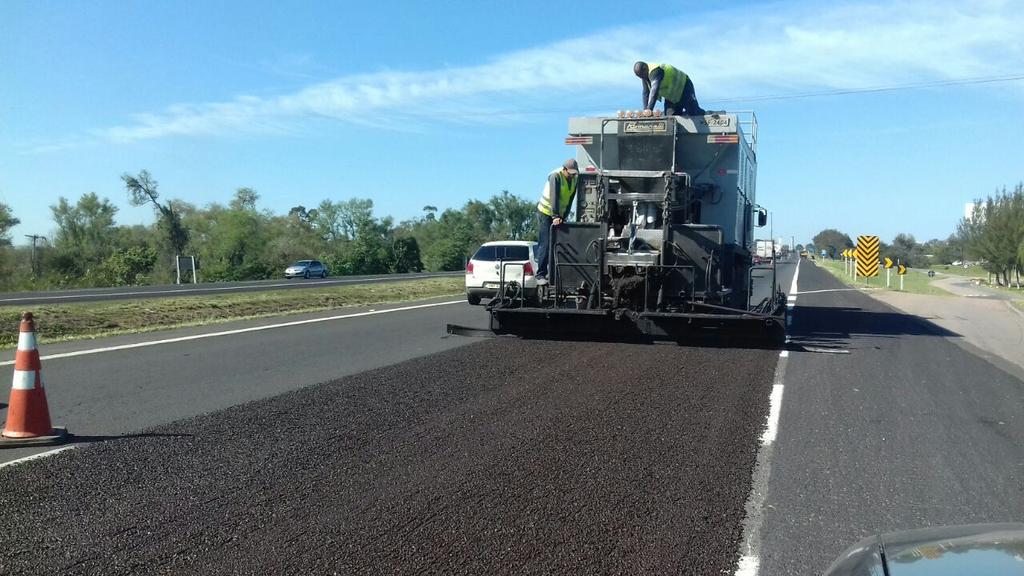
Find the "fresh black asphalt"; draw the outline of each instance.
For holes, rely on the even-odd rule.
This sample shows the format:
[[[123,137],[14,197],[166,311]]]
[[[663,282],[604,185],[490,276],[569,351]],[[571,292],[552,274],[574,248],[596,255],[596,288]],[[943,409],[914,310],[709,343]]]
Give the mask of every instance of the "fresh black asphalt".
[[[257,319],[83,341],[54,343],[41,346],[43,374],[52,420],[75,434],[87,436],[117,436],[353,374],[469,344],[472,339],[443,337],[446,322],[486,326],[483,307],[474,307],[451,297],[401,304],[366,306],[283,317]],[[0,463],[38,453],[47,448],[0,449]],[[110,350],[80,356],[46,359],[49,355],[74,354],[110,347],[128,346],[155,341],[166,341],[154,346]],[[13,362],[14,351],[0,352],[0,361]],[[0,404],[0,421],[7,419],[5,407]],[[226,332],[222,335],[198,339],[186,339]],[[230,331],[257,329],[240,333]]]
[[[724,574],[735,569],[743,512],[777,358],[776,351],[688,348],[675,346],[579,343],[494,339],[377,369],[0,470],[0,574]]]

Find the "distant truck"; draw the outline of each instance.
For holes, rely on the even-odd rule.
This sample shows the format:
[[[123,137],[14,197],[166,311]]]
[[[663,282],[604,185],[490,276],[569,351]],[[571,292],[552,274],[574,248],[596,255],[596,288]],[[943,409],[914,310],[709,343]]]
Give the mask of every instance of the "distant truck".
[[[772,240],[756,240],[755,255],[763,262],[769,262],[780,255],[781,245],[777,244],[774,244]]]

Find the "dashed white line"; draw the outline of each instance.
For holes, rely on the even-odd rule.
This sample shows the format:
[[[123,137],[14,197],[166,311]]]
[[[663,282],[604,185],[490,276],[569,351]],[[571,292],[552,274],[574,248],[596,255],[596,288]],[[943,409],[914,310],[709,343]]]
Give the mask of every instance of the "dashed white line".
[[[756,556],[743,555],[740,560],[738,567],[735,573],[735,576],[756,576],[759,568],[759,560]]]
[[[789,356],[789,350],[782,350],[779,354],[779,361],[775,372],[772,389],[769,399],[769,413],[764,431],[761,436],[757,459],[753,475],[751,493],[745,505],[746,516],[744,521],[743,540],[740,551],[740,558],[734,576],[757,576],[760,569],[760,533],[763,520],[763,509],[767,494],[767,489],[771,468],[771,457],[778,432],[784,388],[784,376]],[[800,260],[798,262],[787,298],[787,327],[791,324],[798,293],[798,279]],[[784,341],[787,345],[792,341],[788,333]]]
[[[774,384],[770,398],[770,410],[767,427],[761,437],[761,442],[762,446],[771,446],[774,442],[777,434],[784,388],[784,386],[780,383]]]
[[[800,267],[800,261],[798,259],[794,274],[789,293],[790,296],[794,301],[798,292],[797,288],[798,284],[798,279]]]
[[[41,360],[47,360],[87,355],[152,346],[253,332],[324,322],[419,309],[462,303],[466,300],[460,300],[431,303],[379,310],[374,310],[357,313],[310,319],[224,331],[200,334],[114,346],[47,355],[41,356]],[[14,361],[0,362],[0,366],[13,365]]]

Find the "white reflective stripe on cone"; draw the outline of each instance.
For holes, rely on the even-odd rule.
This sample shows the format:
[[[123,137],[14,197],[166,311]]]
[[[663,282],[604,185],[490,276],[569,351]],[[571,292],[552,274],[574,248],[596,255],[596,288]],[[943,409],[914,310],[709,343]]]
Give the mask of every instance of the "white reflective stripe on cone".
[[[36,338],[35,332],[20,332],[19,336],[18,347],[17,349],[24,351],[37,349]]]
[[[36,374],[38,373],[34,370],[26,371],[19,370],[15,370],[13,379],[12,388],[18,390],[31,390],[35,388]]]

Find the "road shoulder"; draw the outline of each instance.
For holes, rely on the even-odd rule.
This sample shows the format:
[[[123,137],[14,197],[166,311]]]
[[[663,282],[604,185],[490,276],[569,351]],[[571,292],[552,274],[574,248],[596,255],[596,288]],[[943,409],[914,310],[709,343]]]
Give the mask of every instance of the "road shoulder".
[[[760,574],[820,574],[842,550],[867,535],[923,526],[1001,521],[1021,516],[1022,510],[1019,498],[1022,426],[1021,379],[957,345],[965,338],[917,315],[908,314],[860,290],[844,289],[834,276],[812,266],[801,271],[799,300],[795,308],[791,348],[785,376],[786,389],[775,446],[762,531]]]
[[[963,297],[952,298],[927,295],[877,291],[864,291],[870,296],[905,313],[927,320],[958,335],[948,339],[995,364],[1000,368],[1024,380],[1024,315],[1014,308],[1009,301],[995,299]]]

